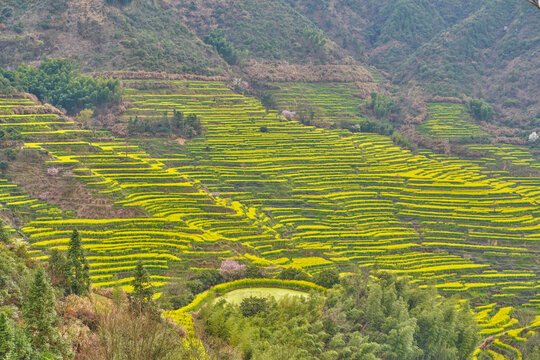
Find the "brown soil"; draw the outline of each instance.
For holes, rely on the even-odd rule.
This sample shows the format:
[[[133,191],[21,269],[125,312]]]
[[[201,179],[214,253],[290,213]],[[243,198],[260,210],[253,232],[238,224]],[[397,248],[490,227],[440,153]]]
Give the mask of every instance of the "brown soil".
[[[244,68],[249,77],[263,81],[276,82],[349,82],[364,83],[364,85],[371,84],[374,90],[376,86],[373,80],[371,73],[363,67],[359,65],[310,65],[290,64],[285,62],[277,63],[266,63],[254,61],[250,61]]]
[[[223,76],[208,76],[189,74],[174,74],[163,72],[156,72],[134,71],[105,71],[101,72],[97,72],[92,75],[97,76],[101,76],[111,78],[116,78],[134,80],[142,80],[146,79],[157,80],[191,80],[214,81],[225,81],[228,79]]]
[[[185,144],[186,140],[187,139],[181,138],[177,138],[176,140],[178,144],[183,146]]]
[[[35,153],[31,156],[19,154],[16,160],[10,162],[6,175],[15,184],[32,197],[56,205],[61,209],[67,211],[75,211],[78,218],[128,218],[145,216],[143,209],[132,207],[121,207],[114,204],[114,200],[105,196],[86,186],[84,182],[63,174],[67,171],[60,168],[59,175],[53,176],[48,174],[44,161],[50,160],[49,156]]]

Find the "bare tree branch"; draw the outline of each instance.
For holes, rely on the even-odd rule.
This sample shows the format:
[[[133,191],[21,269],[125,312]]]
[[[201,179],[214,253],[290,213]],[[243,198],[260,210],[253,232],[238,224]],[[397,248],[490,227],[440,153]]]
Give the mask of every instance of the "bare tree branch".
[[[538,8],[540,9],[540,0],[526,0],[530,3],[534,5]]]

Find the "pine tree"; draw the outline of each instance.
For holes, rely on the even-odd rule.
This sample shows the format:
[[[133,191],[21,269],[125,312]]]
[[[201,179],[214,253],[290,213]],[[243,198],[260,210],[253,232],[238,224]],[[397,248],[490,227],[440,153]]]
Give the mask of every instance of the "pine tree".
[[[133,284],[133,292],[130,296],[131,303],[133,308],[140,313],[152,303],[153,290],[148,273],[144,268],[142,262],[139,261],[136,267],[134,277]]]
[[[0,243],[9,244],[11,244],[11,240],[10,237],[9,232],[6,228],[3,220],[0,219]]]
[[[77,230],[74,229],[70,241],[67,257],[69,270],[67,275],[68,283],[68,292],[73,294],[80,295],[87,293],[90,287],[90,280],[88,263],[85,257],[80,236]]]
[[[51,280],[52,286],[59,287],[65,290],[68,290],[69,286],[68,282],[69,266],[68,260],[64,254],[60,250],[56,249],[52,249],[49,256],[48,263],[48,273]]]
[[[55,297],[51,286],[47,281],[44,269],[40,267],[36,271],[33,282],[27,296],[26,300],[23,305],[23,316],[26,324],[26,328],[33,340],[34,345],[36,350],[47,350],[50,343],[55,342],[54,329],[55,322],[57,321],[57,315],[55,311]]]
[[[14,335],[13,330],[10,324],[7,316],[4,312],[0,312],[0,360],[4,360],[11,359],[11,356],[14,345],[13,342]]]

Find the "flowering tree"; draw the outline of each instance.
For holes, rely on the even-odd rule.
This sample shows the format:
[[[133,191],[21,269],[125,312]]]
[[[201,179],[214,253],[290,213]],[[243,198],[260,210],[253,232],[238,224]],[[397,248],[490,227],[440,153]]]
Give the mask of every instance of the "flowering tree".
[[[288,110],[284,110],[282,113],[282,116],[289,120],[293,119],[296,115],[296,112],[292,112]]]
[[[48,175],[55,176],[57,176],[59,173],[59,169],[57,168],[49,168],[47,171]]]
[[[223,260],[220,267],[220,275],[227,281],[231,281],[239,279],[243,277],[245,273],[245,265],[241,264],[235,260],[231,259]]]

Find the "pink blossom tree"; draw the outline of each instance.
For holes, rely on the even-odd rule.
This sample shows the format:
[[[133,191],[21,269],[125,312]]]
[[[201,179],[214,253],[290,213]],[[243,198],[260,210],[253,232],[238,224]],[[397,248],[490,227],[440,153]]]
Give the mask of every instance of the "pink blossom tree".
[[[233,259],[227,259],[222,262],[220,268],[220,273],[226,281],[231,281],[239,279],[243,277],[245,273],[245,268],[246,266]]]

